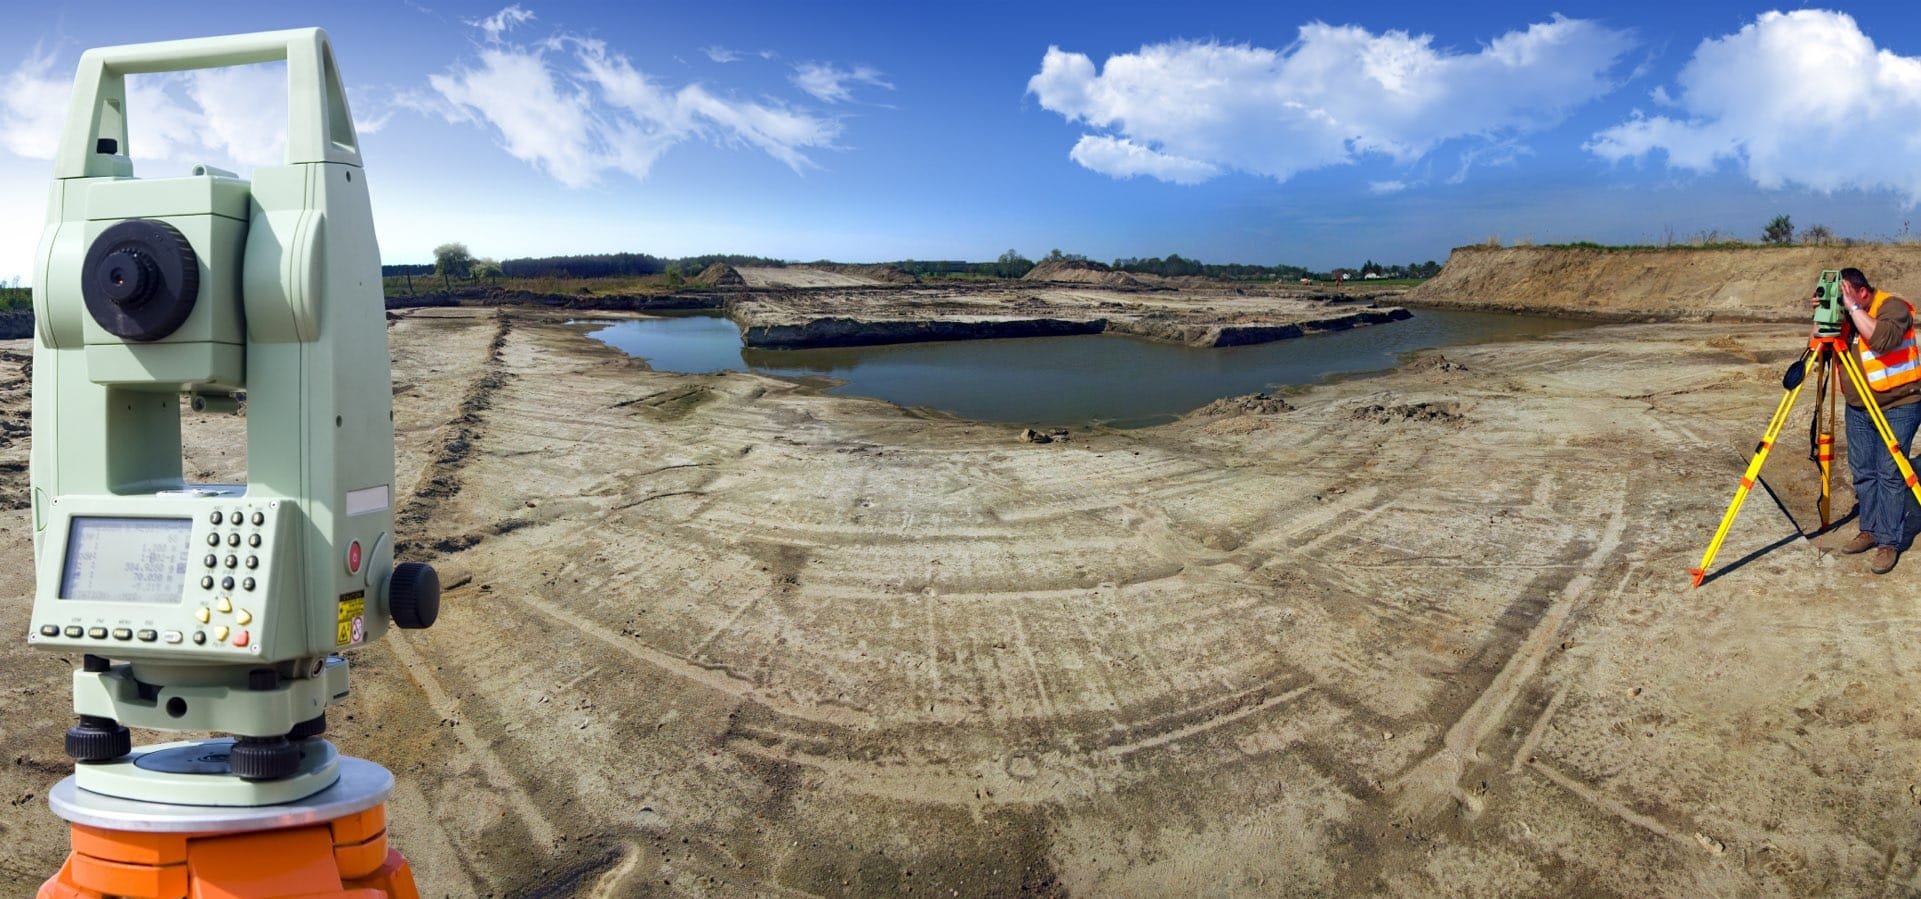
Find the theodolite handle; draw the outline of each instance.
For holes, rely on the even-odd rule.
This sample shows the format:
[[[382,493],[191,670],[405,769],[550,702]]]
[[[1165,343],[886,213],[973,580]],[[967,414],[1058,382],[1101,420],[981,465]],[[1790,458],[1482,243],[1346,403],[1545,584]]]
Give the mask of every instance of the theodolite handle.
[[[125,75],[227,67],[284,60],[287,64],[289,110],[286,164],[332,162],[361,165],[355,130],[327,36],[321,28],[304,28],[278,31],[99,48],[86,51],[80,61],[65,130],[56,156],[54,177],[63,179],[115,175],[128,148]]]

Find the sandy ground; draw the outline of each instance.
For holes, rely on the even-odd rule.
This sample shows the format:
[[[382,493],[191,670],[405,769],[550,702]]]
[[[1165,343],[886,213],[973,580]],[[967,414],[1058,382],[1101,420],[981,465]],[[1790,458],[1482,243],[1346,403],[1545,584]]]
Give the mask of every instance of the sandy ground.
[[[882,281],[861,276],[805,267],[735,267],[737,271],[750,288],[771,288],[874,287],[885,285]]]
[[[412,559],[432,559],[449,588],[438,626],[397,635],[354,656],[355,696],[333,718],[341,748],[393,769],[392,833],[431,896],[1180,894],[1715,895],[1903,894],[1921,891],[1916,558],[1883,579],[1806,541],[1764,494],[1749,502],[1707,586],[1686,583],[1772,406],[1801,326],[1614,326],[1425,356],[1389,374],[1303,390],[1271,413],[1203,416],[1148,431],[1075,433],[1067,443],[1023,445],[1009,429],[921,418],[875,401],[827,397],[760,376],[654,374],[551,320],[420,309],[393,328],[404,530]],[[30,651],[19,638],[0,643],[0,893],[23,895],[58,866],[65,837],[43,794],[70,767],[60,752],[73,659]],[[1,633],[24,633],[32,573],[24,505],[24,341],[0,344]],[[1790,438],[1765,476],[1797,515],[1811,518],[1811,468]],[[192,423],[192,471],[231,472],[229,420]]]

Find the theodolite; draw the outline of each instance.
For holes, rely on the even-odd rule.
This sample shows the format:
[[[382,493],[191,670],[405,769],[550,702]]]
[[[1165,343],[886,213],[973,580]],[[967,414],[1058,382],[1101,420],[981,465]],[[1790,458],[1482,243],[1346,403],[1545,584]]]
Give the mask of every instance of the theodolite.
[[[438,614],[439,581],[425,564],[394,564],[394,452],[389,358],[379,256],[359,144],[329,42],[318,28],[89,50],[81,60],[55,166],[46,225],[36,258],[31,481],[37,587],[28,640],[37,648],[83,656],[73,683],[78,724],[65,737],[76,775],[50,796],[57,812],[72,821],[145,829],[145,809],[281,806],[339,788],[346,761],[323,738],[327,709],[348,695],[348,665],[338,654],[381,638],[389,626],[427,628]],[[285,61],[289,118],[285,164],[258,168],[248,180],[203,164],[182,177],[133,178],[126,75]],[[246,483],[194,484],[183,477],[182,410],[245,411]],[[216,738],[135,748],[128,727],[224,734]]]

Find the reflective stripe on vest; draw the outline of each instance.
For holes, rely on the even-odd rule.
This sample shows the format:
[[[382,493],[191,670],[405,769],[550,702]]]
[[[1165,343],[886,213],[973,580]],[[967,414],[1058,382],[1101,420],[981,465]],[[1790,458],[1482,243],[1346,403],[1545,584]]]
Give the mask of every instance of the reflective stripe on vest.
[[[1903,335],[1900,343],[1885,353],[1874,354],[1857,333],[1855,340],[1855,348],[1870,388],[1877,392],[1884,392],[1893,388],[1921,380],[1921,349],[1917,345],[1916,333],[1912,325],[1913,308],[1910,303],[1910,327]],[[1907,302],[1877,289],[1868,311],[1870,318],[1876,317],[1884,301],[1891,299]]]

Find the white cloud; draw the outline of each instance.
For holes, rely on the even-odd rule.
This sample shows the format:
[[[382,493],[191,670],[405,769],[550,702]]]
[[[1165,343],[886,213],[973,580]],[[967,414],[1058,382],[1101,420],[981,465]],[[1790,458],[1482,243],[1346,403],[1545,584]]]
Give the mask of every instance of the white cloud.
[[[53,77],[54,55],[35,47],[17,67],[0,79],[0,145],[17,156],[35,159],[51,159],[55,154],[71,90],[68,77]]]
[[[867,66],[858,66],[851,70],[838,68],[832,64],[818,64],[809,62],[797,65],[791,80],[800,89],[824,102],[830,103],[847,102],[853,99],[849,84],[862,84],[892,90],[894,86],[887,82],[879,71]]]
[[[712,45],[703,48],[703,52],[714,62],[723,64],[735,62],[742,58],[740,53],[718,45]]]
[[[1677,77],[1678,93],[1658,90],[1655,101],[1678,110],[1677,117],[1641,115],[1596,134],[1586,148],[1601,158],[1616,162],[1662,151],[1670,167],[1703,173],[1731,161],[1758,185],[1771,190],[1794,183],[1825,192],[1849,189],[1893,191],[1911,205],[1921,200],[1921,138],[1914,125],[1921,117],[1921,58],[1899,56],[1877,48],[1847,13],[1816,10],[1765,13],[1736,33],[1704,40]]]
[[[1070,151],[1070,158],[1086,168],[1116,177],[1125,178],[1143,175],[1178,184],[1196,184],[1207,180],[1220,173],[1216,167],[1206,162],[1182,157],[1154,150],[1129,140],[1097,135],[1084,135]]]
[[[481,30],[490,42],[498,42],[505,33],[518,25],[531,21],[535,18],[533,13],[515,4],[502,9],[492,16],[479,20],[463,20],[469,25]]]
[[[537,166],[565,185],[579,187],[595,184],[608,172],[644,178],[664,151],[688,140],[704,140],[723,146],[752,146],[800,172],[813,164],[806,151],[835,148],[840,123],[772,102],[745,101],[717,95],[696,83],[672,91],[633,66],[629,59],[597,39],[560,34],[529,46],[494,39],[479,49],[478,59],[429,77],[434,98],[402,97],[402,104],[437,112],[450,120],[492,128],[509,154]]]
[[[1045,108],[1106,134],[1082,137],[1071,157],[1082,164],[1113,175],[1155,174],[1138,168],[1141,153],[1087,151],[1090,138],[1102,138],[1108,151],[1122,143],[1184,163],[1167,169],[1192,183],[1203,164],[1216,172],[1233,169],[1285,180],[1300,172],[1351,162],[1366,154],[1381,154],[1405,165],[1419,159],[1443,142],[1463,138],[1500,138],[1552,126],[1572,108],[1613,90],[1610,73],[1634,43],[1631,33],[1558,16],[1501,36],[1473,54],[1434,49],[1431,37],[1392,30],[1376,35],[1356,26],[1305,25],[1286,50],[1207,42],[1173,41],[1110,57],[1098,74],[1090,57],[1050,47],[1027,87]],[[1118,165],[1117,171],[1097,167],[1107,161]]]
[[[287,126],[286,79],[284,62],[175,73],[128,76],[128,149],[139,171],[145,174],[181,174],[185,172],[153,172],[150,163],[206,163],[239,171],[284,162]],[[55,78],[54,55],[36,50],[0,80],[0,147],[22,158],[51,160],[57,151],[71,92],[71,80],[63,75]]]
[[[1390,180],[1386,181],[1371,181],[1368,186],[1369,192],[1376,195],[1384,195],[1402,192],[1408,188],[1408,183],[1398,180]]]

